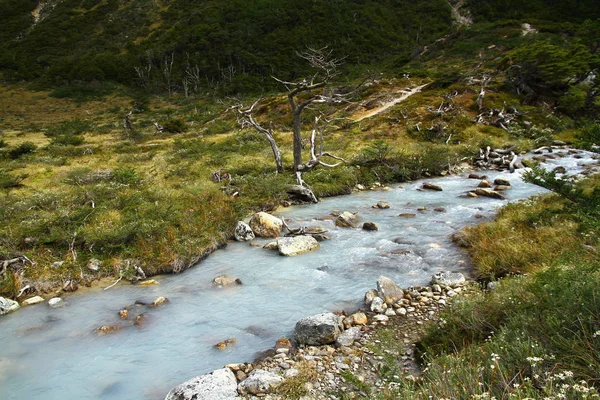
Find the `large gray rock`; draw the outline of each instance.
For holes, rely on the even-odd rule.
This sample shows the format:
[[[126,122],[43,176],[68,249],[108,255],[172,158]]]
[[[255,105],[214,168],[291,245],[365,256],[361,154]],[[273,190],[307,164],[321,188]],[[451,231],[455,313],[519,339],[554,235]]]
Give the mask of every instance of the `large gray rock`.
[[[0,315],[3,315],[16,310],[20,307],[19,303],[10,299],[4,298],[5,297],[0,297]]]
[[[231,400],[240,398],[237,391],[237,381],[232,371],[228,368],[222,368],[207,374],[196,377],[181,384],[172,389],[167,395],[165,400]]]
[[[439,272],[433,275],[431,281],[431,285],[442,285],[449,286],[453,287],[463,285],[466,281],[465,276],[461,273],[457,272],[443,271],[444,272]]]
[[[242,221],[238,221],[234,232],[234,236],[236,241],[249,241],[254,239],[255,235],[250,226]]]
[[[336,341],[336,345],[341,346],[351,346],[356,340],[360,339],[361,335],[361,327],[351,327],[345,331],[340,334]]]
[[[332,313],[324,313],[303,318],[296,323],[295,332],[296,341],[300,344],[311,345],[321,345],[333,343],[343,330],[343,318]]]
[[[443,189],[441,186],[431,183],[426,183],[423,183],[421,188],[427,190],[439,191],[443,191]]]
[[[41,296],[35,296],[25,300],[22,302],[22,306],[34,305],[35,304],[41,303],[45,301]]]
[[[249,224],[251,228],[256,235],[260,237],[271,238],[279,237],[281,233],[283,226],[283,222],[278,218],[274,216],[264,212],[260,212],[255,214],[254,214],[250,220]]]
[[[377,283],[377,289],[384,301],[388,303],[393,303],[403,298],[404,294],[403,290],[392,280],[384,276],[379,276]]]
[[[347,211],[344,212],[338,216],[335,222],[336,226],[341,227],[347,227],[352,228],[356,226],[357,222],[357,218],[356,214],[351,213]]]
[[[272,390],[279,386],[284,380],[282,377],[270,371],[262,369],[256,369],[251,372],[247,378],[238,385],[238,391],[242,394],[251,394],[256,395],[267,394]]]
[[[313,237],[308,235],[304,236],[305,235],[301,236],[278,238],[277,242],[278,250],[280,255],[287,256],[294,256],[309,252],[318,249],[320,246],[316,239]]]

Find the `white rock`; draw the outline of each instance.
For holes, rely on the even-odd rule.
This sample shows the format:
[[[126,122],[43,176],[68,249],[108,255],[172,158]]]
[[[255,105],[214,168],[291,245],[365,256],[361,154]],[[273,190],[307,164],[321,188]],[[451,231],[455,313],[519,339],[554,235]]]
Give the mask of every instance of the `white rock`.
[[[377,283],[377,289],[381,296],[386,302],[393,303],[403,298],[404,294],[403,290],[394,282],[391,279],[384,276],[379,276]]]
[[[41,296],[34,296],[34,297],[27,299],[22,302],[22,306],[24,306],[36,304],[41,303],[45,301]]]
[[[381,313],[385,312],[384,311],[383,305],[384,303],[383,299],[382,299],[379,297],[375,297],[371,303],[371,304],[370,308],[372,312]]]
[[[254,239],[255,235],[251,227],[247,224],[242,221],[238,221],[234,232],[234,236],[236,241],[249,241]]]
[[[373,289],[371,289],[365,293],[364,299],[364,303],[367,305],[370,305],[375,297],[379,297],[377,290]]]
[[[357,216],[354,214],[347,211],[346,211],[339,215],[335,222],[336,226],[341,227],[347,227],[351,228],[356,226],[357,220]]]
[[[396,312],[391,308],[390,308],[386,310],[385,313],[386,316],[396,316]]]
[[[242,394],[251,394],[256,395],[269,393],[273,389],[279,386],[284,380],[282,377],[270,371],[262,369],[257,369],[252,371],[248,377],[238,385],[238,391]]]
[[[62,298],[56,297],[54,298],[53,298],[48,301],[48,305],[53,308],[58,308],[64,306],[64,302]]]
[[[433,275],[431,281],[431,285],[451,286],[453,287],[458,286],[464,284],[466,280],[465,276],[461,273],[457,272],[443,271],[444,272],[439,272]]]
[[[231,400],[240,398],[237,391],[237,381],[232,371],[228,368],[222,368],[207,374],[196,377],[177,386],[170,391],[164,400]]]
[[[375,315],[373,319],[378,322],[387,322],[389,321],[389,317],[385,315]]]
[[[223,274],[225,275],[220,275],[216,277],[212,280],[213,285],[222,287],[223,286],[229,286],[239,284],[241,283],[241,280],[234,276],[229,274]]]
[[[3,315],[16,310],[20,307],[19,303],[10,299],[4,298],[5,297],[0,297],[0,315]]]
[[[316,239],[311,236],[300,236],[279,238],[277,241],[278,250],[280,255],[287,256],[294,256],[302,254],[318,249],[320,246]]]
[[[354,342],[356,340],[360,339],[361,335],[361,329],[358,327],[351,327],[345,331],[340,334],[336,340],[336,344],[339,346],[351,346]]]

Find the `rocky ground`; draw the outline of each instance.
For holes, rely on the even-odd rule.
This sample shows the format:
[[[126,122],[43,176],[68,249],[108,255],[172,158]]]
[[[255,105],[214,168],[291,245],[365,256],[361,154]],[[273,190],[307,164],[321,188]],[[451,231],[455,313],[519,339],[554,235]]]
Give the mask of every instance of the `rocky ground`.
[[[420,372],[415,347],[428,322],[436,321],[439,311],[456,298],[467,296],[477,289],[473,283],[466,282],[462,274],[443,273],[434,275],[431,286],[401,289],[386,277],[380,277],[377,284],[378,289],[367,292],[365,296],[365,307],[350,314],[330,313],[304,318],[297,323],[294,338],[282,338],[258,360],[253,363],[232,364],[204,376],[195,378],[173,389],[166,399],[284,399],[295,398],[307,400],[369,398],[370,391],[391,388],[401,379],[416,379]],[[219,392],[218,386],[225,389]]]

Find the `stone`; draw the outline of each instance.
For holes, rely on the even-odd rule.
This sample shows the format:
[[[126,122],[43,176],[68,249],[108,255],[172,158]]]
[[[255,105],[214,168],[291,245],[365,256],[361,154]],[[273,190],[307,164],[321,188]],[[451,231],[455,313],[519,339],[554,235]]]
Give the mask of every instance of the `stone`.
[[[356,340],[360,339],[362,335],[360,327],[352,327],[341,333],[336,341],[336,345],[340,347],[345,346],[351,346]]]
[[[33,297],[32,297],[23,301],[21,305],[24,306],[32,305],[44,302],[46,300],[40,296],[35,296]]]
[[[566,172],[566,168],[563,166],[556,166],[552,171],[556,174],[565,174]]]
[[[416,217],[416,214],[412,213],[402,213],[397,216],[404,218],[411,219]]]
[[[500,193],[490,189],[480,188],[475,189],[475,194],[479,196],[487,197],[491,198],[500,199],[502,200],[505,199],[504,195]]]
[[[379,297],[379,294],[377,290],[373,289],[371,289],[365,293],[364,300],[364,301],[366,305],[370,305],[372,302],[374,298]]]
[[[387,323],[389,321],[389,317],[385,315],[381,315],[375,315],[373,319],[377,322],[383,323]]]
[[[383,299],[379,297],[375,297],[371,303],[370,308],[371,311],[377,313],[383,313],[384,311],[384,301]]]
[[[238,278],[232,275],[228,274],[223,274],[225,275],[220,275],[214,278],[212,282],[213,285],[221,287],[228,286],[237,285],[242,284],[242,281]]]
[[[240,398],[237,391],[237,381],[235,376],[229,368],[223,368],[211,372],[207,374],[196,377],[177,386],[170,391],[165,398],[165,400],[231,400]]]
[[[377,283],[377,289],[379,293],[382,298],[386,299],[386,302],[390,304],[396,302],[404,297],[404,291],[393,281],[391,279],[384,276],[379,276]]]
[[[508,190],[512,188],[511,186],[499,185],[498,185],[494,187],[494,191],[503,191]]]
[[[230,347],[235,345],[236,343],[237,345],[237,339],[233,338],[229,338],[229,339],[224,340],[214,345],[214,347],[220,350],[223,350]]]
[[[480,179],[478,180],[486,179],[487,177],[483,175],[479,175],[474,173],[472,173],[468,175],[469,180],[470,179]]]
[[[490,188],[492,187],[491,183],[486,180],[482,180],[478,185],[479,188]]]
[[[0,315],[3,315],[11,312],[16,310],[21,307],[20,306],[18,302],[13,300],[2,297],[0,297]]]
[[[320,246],[316,239],[309,235],[301,235],[303,236],[286,237],[278,239],[277,243],[279,254],[285,256],[295,256],[309,252],[318,249]]]
[[[102,264],[102,261],[98,259],[94,258],[93,258],[89,260],[87,264],[87,268],[92,271],[97,272]]]
[[[426,183],[428,182],[424,183],[423,184],[421,188],[426,190],[441,191],[443,190],[441,186],[431,183]]]
[[[102,335],[113,333],[118,331],[122,329],[124,327],[120,325],[105,325],[107,326],[102,326],[97,328],[94,330],[97,334]]]
[[[439,272],[433,275],[431,281],[431,285],[449,286],[453,287],[461,285],[466,282],[466,278],[462,273],[458,272],[442,271],[444,272]]]
[[[332,313],[324,313],[307,317],[301,319],[296,323],[295,330],[295,336],[296,340],[299,344],[312,345],[321,345],[333,343],[341,333],[343,329],[342,317],[339,316]]]
[[[497,185],[507,186],[511,186],[510,181],[506,179],[502,178],[497,178],[494,180],[494,184]]]
[[[154,308],[165,304],[169,302],[169,300],[165,297],[161,296],[156,299],[150,304],[150,307]]]
[[[390,205],[388,203],[380,201],[376,205],[372,206],[372,208],[381,209],[389,209],[390,207]]]
[[[119,311],[119,318],[124,320],[128,319],[129,315],[129,310],[127,309],[123,309]]]
[[[138,285],[143,286],[151,286],[158,285],[159,283],[159,282],[153,279],[149,279],[137,283]]]
[[[278,248],[277,241],[273,241],[268,243],[263,246],[263,249],[272,250],[278,250]]]
[[[362,312],[358,312],[349,316],[351,323],[351,325],[366,325],[368,322],[367,316]]]
[[[314,194],[311,190],[306,187],[299,185],[292,185],[288,187],[287,192],[290,196],[295,198],[301,201],[308,202],[315,202]]]
[[[255,234],[260,237],[269,238],[274,238],[279,237],[283,228],[283,222],[278,218],[274,216],[264,212],[260,212],[253,215],[250,221],[249,225]]]
[[[442,207],[435,207],[434,210],[436,212],[444,213],[447,212],[446,208]]]
[[[253,240],[255,237],[255,235],[252,229],[249,225],[242,221],[238,221],[234,231],[234,237],[236,241],[240,241],[240,242]]]
[[[55,298],[51,298],[48,302],[48,305],[53,308],[59,308],[63,306],[64,306],[64,302],[62,298],[56,297]]]
[[[371,222],[366,222],[362,224],[362,229],[368,231],[377,231],[378,229],[377,225],[375,223]]]
[[[311,233],[310,235],[316,240],[319,242],[328,240],[332,239],[327,235],[323,233]]]
[[[267,394],[279,386],[284,382],[284,378],[270,371],[263,369],[256,369],[251,372],[245,380],[238,385],[238,391],[242,394],[262,395]]]
[[[345,211],[338,216],[335,222],[336,226],[340,227],[344,227],[351,228],[355,227],[357,222],[357,218],[356,214],[351,213],[347,211]]]

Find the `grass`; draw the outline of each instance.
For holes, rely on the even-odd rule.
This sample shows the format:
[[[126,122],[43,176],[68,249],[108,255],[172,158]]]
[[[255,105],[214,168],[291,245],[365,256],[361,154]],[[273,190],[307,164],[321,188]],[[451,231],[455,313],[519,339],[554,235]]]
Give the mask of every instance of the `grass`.
[[[417,379],[391,379],[389,374],[381,373],[383,379],[396,382],[393,388],[379,392],[378,399],[514,399],[561,398],[578,399],[599,397],[600,384],[600,263],[597,256],[598,243],[597,225],[581,217],[582,212],[565,199],[554,195],[546,195],[526,202],[505,207],[494,221],[468,230],[474,266],[484,280],[504,275],[493,290],[481,290],[473,295],[455,300],[440,315],[439,321],[430,325],[418,344],[423,370]],[[584,193],[593,193],[594,188],[600,187],[598,177],[581,182]],[[399,348],[402,343],[381,339],[380,350]],[[385,370],[393,370],[398,360],[384,357]],[[384,337],[389,337],[393,333],[385,332]]]

